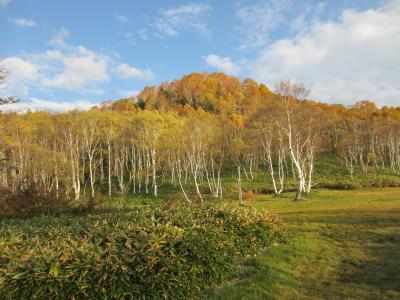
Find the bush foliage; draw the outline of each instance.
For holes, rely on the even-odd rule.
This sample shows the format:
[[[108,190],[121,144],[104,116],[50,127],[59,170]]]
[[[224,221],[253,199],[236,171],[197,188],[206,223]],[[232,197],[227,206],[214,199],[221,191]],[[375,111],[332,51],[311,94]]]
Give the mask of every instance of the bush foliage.
[[[26,220],[9,219],[1,221],[0,234],[0,299],[112,299],[129,298],[133,299],[188,298],[197,291],[214,283],[218,283],[232,275],[237,263],[247,255],[258,252],[284,237],[283,225],[278,217],[247,208],[231,208],[219,206],[174,206],[166,208],[148,206],[80,217],[68,215],[56,217],[36,217]]]
[[[29,184],[19,186],[15,191],[4,187],[0,187],[0,217],[28,217],[33,215],[42,214],[46,215],[49,214],[64,211],[71,207],[71,201],[62,190],[58,192],[54,190],[47,191],[33,183],[27,183]]]

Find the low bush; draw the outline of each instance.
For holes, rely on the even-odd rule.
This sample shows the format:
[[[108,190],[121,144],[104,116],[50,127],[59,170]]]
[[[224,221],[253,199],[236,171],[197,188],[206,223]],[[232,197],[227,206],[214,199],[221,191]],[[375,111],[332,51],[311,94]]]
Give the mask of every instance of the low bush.
[[[44,190],[32,183],[20,187],[16,190],[12,190],[4,187],[0,187],[0,217],[26,217],[38,214],[47,214],[60,212],[70,208],[71,201],[70,200],[63,191],[56,192],[55,190],[49,191]]]
[[[82,217],[67,215],[44,217],[36,217],[26,220],[11,219],[0,221],[0,299],[118,299],[122,298],[135,299],[174,299],[191,298],[197,291],[214,283],[218,283],[232,275],[238,264],[246,255],[255,253],[284,238],[284,231],[280,219],[267,213],[243,207],[233,208],[218,206],[185,206],[173,205],[166,208],[148,206],[131,209],[122,209],[112,212]]]
[[[248,201],[255,200],[256,196],[256,194],[252,191],[244,191],[243,194],[243,199]]]

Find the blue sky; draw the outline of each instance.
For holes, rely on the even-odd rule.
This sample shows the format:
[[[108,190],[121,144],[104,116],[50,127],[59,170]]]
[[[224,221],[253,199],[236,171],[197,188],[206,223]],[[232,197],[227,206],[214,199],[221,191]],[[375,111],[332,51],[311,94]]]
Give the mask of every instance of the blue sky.
[[[314,1],[310,0],[224,1],[121,1],[0,0],[0,63],[8,69],[12,76],[2,87],[1,93],[18,95],[24,102],[14,107],[19,108],[66,110],[75,107],[87,108],[106,99],[115,99],[134,95],[146,85],[157,85],[164,81],[171,81],[185,74],[196,71],[222,71],[242,78],[251,77],[272,87],[277,80],[290,79],[304,82],[311,90],[311,96],[316,99],[331,102],[349,104],[361,99],[371,99],[381,105],[400,105],[400,0],[375,1],[359,0]]]

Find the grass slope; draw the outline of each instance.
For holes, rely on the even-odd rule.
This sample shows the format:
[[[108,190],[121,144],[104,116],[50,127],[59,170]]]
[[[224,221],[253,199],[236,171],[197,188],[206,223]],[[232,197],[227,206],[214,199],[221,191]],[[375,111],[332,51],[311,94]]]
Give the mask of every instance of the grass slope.
[[[248,205],[279,214],[289,226],[290,237],[288,242],[248,260],[238,278],[226,285],[208,291],[203,297],[209,299],[400,299],[400,189],[380,189],[376,190],[345,191],[317,190],[300,204],[292,201],[293,195],[287,194],[287,198],[273,198],[268,195],[258,196],[255,201],[247,202]]]

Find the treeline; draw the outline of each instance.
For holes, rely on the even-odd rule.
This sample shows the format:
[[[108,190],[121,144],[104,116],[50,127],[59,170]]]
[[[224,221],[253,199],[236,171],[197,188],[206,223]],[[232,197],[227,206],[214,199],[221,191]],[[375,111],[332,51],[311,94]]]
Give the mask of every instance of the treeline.
[[[223,174],[234,169],[237,174],[239,197],[241,199],[241,177],[253,179],[261,166],[271,177],[271,187],[275,194],[279,194],[285,190],[288,177],[297,180],[297,199],[301,198],[302,193],[309,193],[314,185],[315,158],[322,153],[335,153],[352,176],[356,172],[377,172],[390,169],[394,173],[400,174],[400,108],[377,108],[372,102],[362,101],[350,107],[339,105],[330,105],[307,100],[308,92],[304,85],[287,82],[277,83],[274,92],[248,78],[242,82],[235,78],[220,73],[212,74],[193,73],[169,84],[165,83],[158,87],[147,87],[134,99],[123,99],[115,102],[107,101],[87,112],[76,111],[56,114],[45,112],[37,112],[21,115],[10,113],[0,115],[1,137],[1,159],[0,182],[3,187],[13,190],[33,184],[46,191],[60,193],[79,199],[83,190],[88,190],[93,198],[98,191],[107,194],[147,193],[158,197],[161,184],[171,184],[179,187],[188,202],[193,201],[192,193],[201,201],[206,190],[213,198],[223,197]]]

